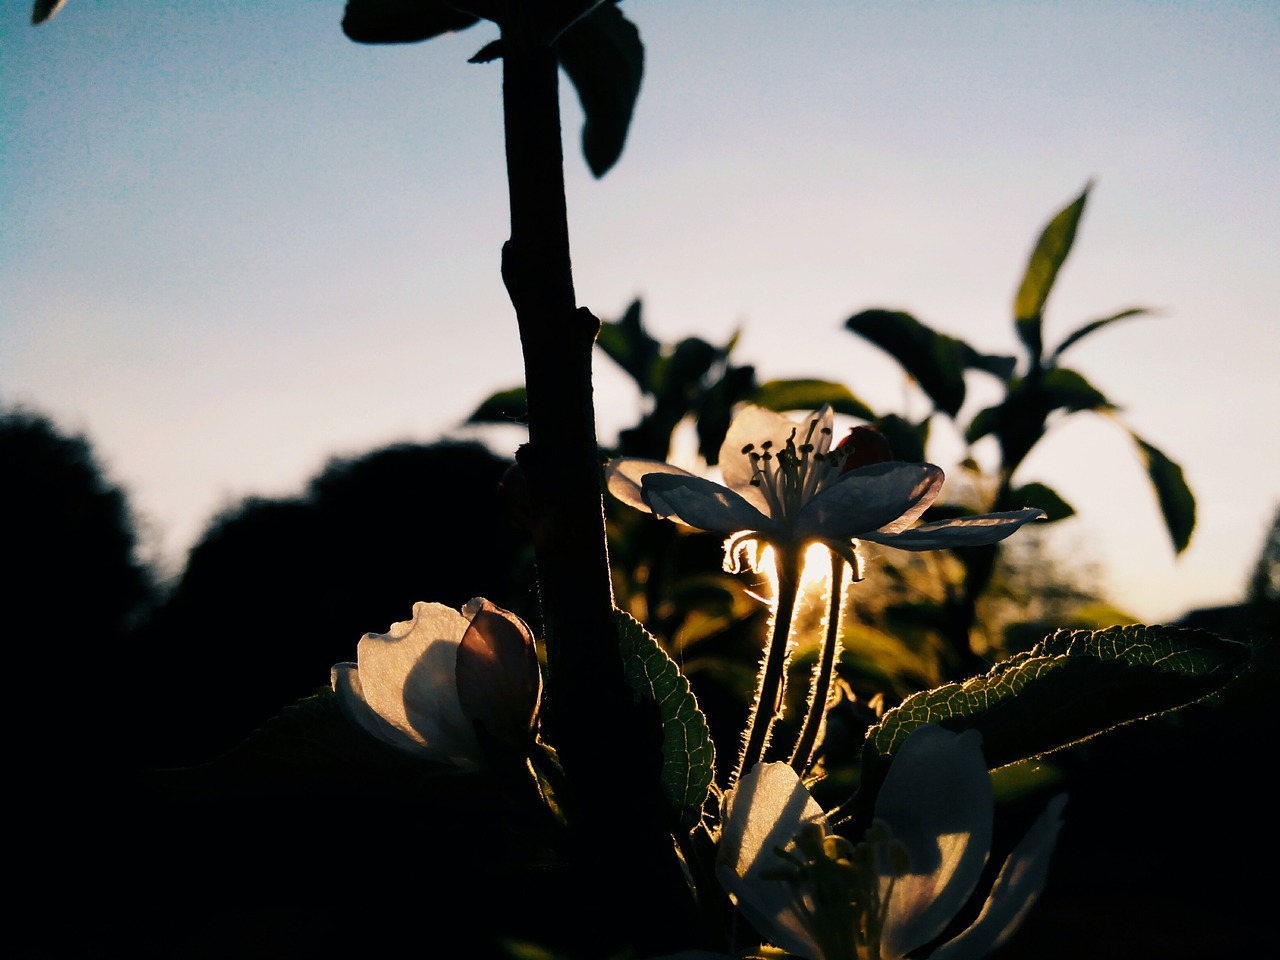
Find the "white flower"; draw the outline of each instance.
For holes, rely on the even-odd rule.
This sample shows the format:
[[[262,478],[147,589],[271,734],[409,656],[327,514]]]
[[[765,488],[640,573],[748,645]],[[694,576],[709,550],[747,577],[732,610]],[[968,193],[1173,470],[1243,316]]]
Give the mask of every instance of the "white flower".
[[[341,708],[348,719],[382,741],[416,755],[464,769],[480,766],[485,760],[484,740],[523,749],[536,725],[541,679],[533,636],[522,619],[482,598],[474,598],[459,611],[440,603],[414,603],[412,620],[393,624],[386,634],[368,633],[358,642],[356,663],[334,664],[330,678]]]
[[[994,805],[990,780],[977,731],[956,734],[929,723],[912,732],[897,752],[876,802],[874,826],[857,846],[829,831],[823,811],[787,763],[757,764],[725,798],[716,874],[744,915],[768,941],[806,960],[900,960],[937,938],[971,897],[989,855]],[[929,960],[971,960],[985,955],[1008,941],[1040,894],[1060,825],[1065,795],[1054,798],[1006,860],[978,916],[969,927],[928,954]]]
[[[778,413],[748,404],[733,419],[718,457],[723,486],[665,462],[633,458],[617,458],[605,466],[609,491],[629,506],[700,529],[732,534],[726,544],[726,569],[739,570],[738,556],[752,540],[784,547],[819,541],[841,555],[857,570],[856,540],[867,540],[911,551],[989,544],[1005,539],[1027,521],[1044,517],[1043,511],[1033,508],[961,518],[913,526],[942,490],[944,475],[939,467],[929,463],[881,462],[853,467],[861,460],[849,438],[833,448],[833,411],[828,404],[796,424]]]

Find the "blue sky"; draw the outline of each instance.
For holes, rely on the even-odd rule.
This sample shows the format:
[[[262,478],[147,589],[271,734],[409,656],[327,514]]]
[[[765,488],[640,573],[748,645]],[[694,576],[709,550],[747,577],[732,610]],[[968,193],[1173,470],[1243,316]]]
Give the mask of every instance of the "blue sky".
[[[579,301],[607,319],[642,297],[649,326],[662,338],[741,336],[735,357],[767,378],[805,376],[842,380],[878,410],[923,409],[890,360],[841,330],[844,318],[867,307],[901,308],[990,352],[1016,352],[1009,308],[1028,250],[1045,219],[1097,179],[1076,245],[1047,309],[1047,340],[1129,305],[1155,308],[1159,316],[1122,323],[1078,345],[1068,359],[1123,408],[1123,421],[1184,466],[1201,515],[1191,549],[1175,561],[1127,434],[1104,417],[1080,416],[1052,430],[1018,476],[1050,482],[1080,510],[1053,537],[1062,554],[1101,565],[1111,598],[1150,622],[1238,598],[1280,497],[1275,322],[1280,310],[1280,6],[1270,3],[761,2],[625,0],[646,45],[646,75],[628,145],[616,169],[595,181],[576,148],[580,115],[570,86],[563,85],[571,236]],[[496,32],[489,24],[421,45],[372,49],[344,39],[338,0],[294,3],[73,0],[46,26],[31,28],[28,3],[8,4],[0,37],[0,402],[26,404],[89,436],[147,524],[149,548],[175,564],[213,512],[243,496],[291,494],[331,456],[356,454],[388,441],[449,436],[482,397],[523,377],[514,319],[496,270],[507,223],[498,66],[464,62]],[[601,357],[596,397],[602,437],[635,420],[636,397]],[[949,469],[961,450],[940,421],[934,458]],[[522,439],[514,427],[487,436],[504,453]],[[990,396],[976,380],[971,409]]]

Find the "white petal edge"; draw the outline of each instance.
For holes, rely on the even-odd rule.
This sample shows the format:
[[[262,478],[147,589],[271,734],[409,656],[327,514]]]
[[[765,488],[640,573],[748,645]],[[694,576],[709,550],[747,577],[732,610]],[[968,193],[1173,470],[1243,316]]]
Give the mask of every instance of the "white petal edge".
[[[462,713],[456,686],[456,652],[470,621],[462,613],[444,604],[419,602],[413,605],[413,620],[395,623],[386,634],[367,633],[356,647],[359,677],[365,703],[385,721],[424,746],[432,757],[463,766],[472,765],[479,752],[473,728]]]
[[[773,526],[771,519],[746,500],[733,491],[712,481],[690,475],[650,474],[645,477],[643,484],[643,495],[655,516],[676,521],[702,530],[726,533],[734,533],[746,530],[770,530]]]
[[[938,936],[972,894],[986,862],[990,848],[994,811],[994,799],[987,765],[981,749],[981,735],[972,729],[958,734],[933,724],[925,724],[912,731],[898,750],[876,801],[875,814],[908,849],[912,872],[894,881],[882,933],[883,954],[888,957],[902,957]],[[881,881],[881,896],[886,894],[889,877]]]
[[[338,699],[340,709],[348,720],[377,739],[403,750],[423,756],[429,755],[425,746],[412,731],[407,732],[390,724],[375,712],[364,699],[356,663],[346,662],[334,665],[331,669],[331,685]]]
[[[805,539],[833,538],[856,539],[884,528],[913,522],[936,498],[943,484],[943,470],[931,464],[916,464],[897,461],[871,465],[854,470],[825,486],[800,510],[796,523],[797,536]]]
[[[1047,515],[1039,508],[1026,508],[1021,510],[967,517],[926,524],[896,533],[883,530],[862,534],[859,538],[899,549],[918,551],[992,544],[1006,539],[1027,522],[1043,518]]]
[[[940,947],[931,954],[930,960],[976,960],[1003,946],[1013,936],[1038,898],[1046,882],[1049,863],[1062,823],[1062,812],[1067,800],[1066,794],[1059,794],[1052,799],[1004,863],[988,897],[974,923],[959,935]]]
[[[639,458],[618,458],[608,462],[604,468],[607,488],[612,495],[627,505],[644,512],[651,512],[649,506],[644,500],[642,490],[643,479],[646,475],[655,473],[693,476],[689,472],[665,462]]]
[[[780,865],[775,849],[789,847],[804,824],[825,821],[821,806],[815,801],[788,763],[758,763],[726,795],[723,803],[721,836],[717,852],[716,876],[741,911],[763,937],[775,945],[807,960],[822,960],[819,948],[805,924],[802,910],[787,884],[762,876]]]

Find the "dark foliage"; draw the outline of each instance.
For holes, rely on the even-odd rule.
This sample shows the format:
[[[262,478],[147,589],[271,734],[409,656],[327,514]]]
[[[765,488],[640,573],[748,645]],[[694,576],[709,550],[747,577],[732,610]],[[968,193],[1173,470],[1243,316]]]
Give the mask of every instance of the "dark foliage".
[[[87,769],[97,771],[115,734],[113,700],[104,681],[125,667],[122,646],[127,630],[152,599],[153,583],[148,568],[137,559],[135,526],[124,492],[108,480],[87,439],[63,432],[48,419],[29,410],[0,411],[0,541],[9,559],[4,565],[5,622],[9,653],[22,664],[23,678],[18,701],[27,722],[17,739],[17,759],[30,755],[29,772],[38,786],[55,789],[68,756]]]
[[[424,600],[460,606],[473,596],[484,596],[531,619],[533,603],[531,580],[521,580],[521,535],[506,509],[500,481],[510,462],[473,443],[443,442],[429,445],[396,444],[354,459],[332,461],[299,498],[274,500],[251,498],[216,518],[192,551],[181,579],[136,640],[139,663],[145,664],[137,732],[143,765],[179,765],[211,759],[237,743],[283,708],[329,684],[331,664],[354,659],[358,639],[366,632],[384,632],[396,621],[411,619],[413,602]]]

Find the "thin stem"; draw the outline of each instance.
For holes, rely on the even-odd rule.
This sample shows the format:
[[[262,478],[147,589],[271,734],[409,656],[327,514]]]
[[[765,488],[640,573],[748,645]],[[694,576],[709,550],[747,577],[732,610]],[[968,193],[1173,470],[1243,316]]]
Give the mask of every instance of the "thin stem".
[[[791,765],[801,777],[807,772],[812,763],[813,753],[824,719],[835,671],[835,660],[840,647],[840,633],[843,605],[845,571],[847,564],[843,557],[834,551],[830,551],[831,563],[827,625],[819,662],[813,674],[807,715],[790,761]]]
[[[783,714],[787,662],[789,658],[789,637],[803,565],[803,548],[797,545],[776,549],[777,596],[772,625],[772,634],[764,656],[756,697],[751,708],[745,733],[745,744],[736,769],[730,782],[730,786],[762,759],[774,723]]]

